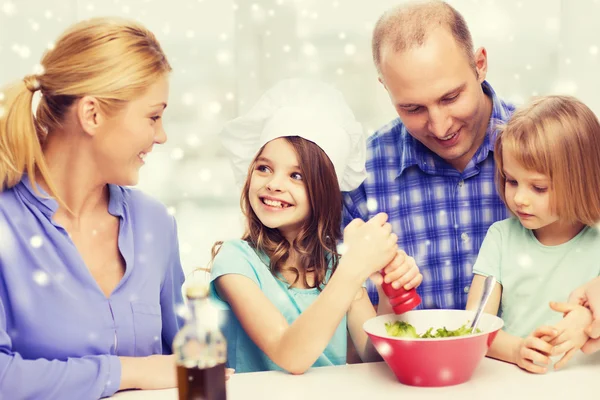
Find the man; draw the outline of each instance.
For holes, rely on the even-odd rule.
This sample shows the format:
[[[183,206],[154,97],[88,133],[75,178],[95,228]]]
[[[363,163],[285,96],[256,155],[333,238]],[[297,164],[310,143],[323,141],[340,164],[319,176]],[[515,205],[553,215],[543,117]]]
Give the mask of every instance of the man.
[[[485,234],[492,223],[507,218],[509,213],[495,190],[493,151],[496,126],[508,120],[515,108],[500,100],[485,79],[487,71],[487,54],[484,48],[473,50],[472,38],[463,17],[452,7],[440,1],[403,5],[386,12],[375,25],[372,42],[373,58],[381,81],[400,117],[375,133],[368,141],[367,167],[368,177],[358,189],[344,194],[344,225],[354,218],[367,220],[379,212],[387,212],[401,248],[414,257],[424,276],[419,292],[423,300],[421,308],[437,308],[464,309],[472,277],[472,267]],[[378,296],[374,286],[369,281],[368,288],[372,303],[378,304]]]

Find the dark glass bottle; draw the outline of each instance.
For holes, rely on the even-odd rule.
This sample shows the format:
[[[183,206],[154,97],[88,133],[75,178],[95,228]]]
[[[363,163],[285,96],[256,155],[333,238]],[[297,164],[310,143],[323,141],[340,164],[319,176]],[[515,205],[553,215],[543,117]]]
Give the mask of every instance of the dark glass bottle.
[[[219,320],[217,311],[211,303],[208,297],[208,289],[204,286],[191,286],[186,289],[186,295],[188,302],[188,318],[185,325],[175,336],[173,344],[173,350],[176,357],[179,400],[226,400],[225,368],[227,349],[226,341],[219,328]]]

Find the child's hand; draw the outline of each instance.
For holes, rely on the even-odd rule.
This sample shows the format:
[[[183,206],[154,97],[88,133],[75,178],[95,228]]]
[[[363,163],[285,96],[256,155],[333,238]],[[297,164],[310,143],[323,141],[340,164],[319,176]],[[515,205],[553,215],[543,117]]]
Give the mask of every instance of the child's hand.
[[[417,287],[421,284],[423,277],[413,257],[408,256],[403,250],[398,250],[398,251],[394,259],[383,269],[385,277],[382,280],[381,274],[377,273],[375,279],[371,279],[378,285],[384,282],[387,283],[391,283],[392,287],[396,289],[403,287],[406,291]]]
[[[395,258],[398,247],[397,242],[397,237],[392,231],[392,226],[387,222],[387,214],[383,213],[379,213],[366,223],[360,219],[356,219],[349,223],[344,230],[344,241],[343,246],[345,249],[343,257],[363,269],[363,276],[365,280],[372,274],[388,265]]]
[[[550,305],[553,310],[564,313],[564,318],[554,326],[559,333],[550,343],[554,346],[552,355],[556,355],[565,354],[555,365],[555,369],[559,369],[566,365],[576,352],[582,348],[589,338],[585,331],[592,321],[592,314],[590,310],[581,305],[566,303],[559,303],[551,302]]]
[[[544,326],[537,329],[531,334],[527,338],[521,339],[520,345],[515,349],[514,361],[520,368],[533,373],[545,373],[548,369],[543,365],[548,365],[550,361],[549,355],[552,354],[553,347],[549,342],[557,336],[558,332],[553,327]]]

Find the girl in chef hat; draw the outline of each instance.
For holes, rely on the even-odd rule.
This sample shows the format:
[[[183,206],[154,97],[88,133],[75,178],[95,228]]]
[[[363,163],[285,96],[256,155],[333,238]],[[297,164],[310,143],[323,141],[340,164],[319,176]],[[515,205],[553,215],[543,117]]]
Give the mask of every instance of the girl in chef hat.
[[[422,277],[413,259],[397,249],[397,241],[385,214],[379,214],[367,222],[354,220],[344,229],[343,245],[336,246],[341,239],[341,190],[353,190],[365,179],[365,136],[339,91],[320,82],[294,79],[281,82],[266,93],[247,114],[228,123],[222,133],[223,143],[231,158],[238,183],[243,183],[241,203],[247,226],[242,239],[224,242],[213,254],[211,273],[211,295],[218,307],[229,312],[223,331],[228,341],[228,366],[239,372],[278,370],[299,374],[311,367],[346,364],[347,329],[362,361],[372,361],[379,357],[362,328],[363,323],[376,315],[363,285],[369,276],[385,268],[385,280],[397,287],[413,288],[420,284]],[[391,313],[389,302],[380,302],[379,314]]]

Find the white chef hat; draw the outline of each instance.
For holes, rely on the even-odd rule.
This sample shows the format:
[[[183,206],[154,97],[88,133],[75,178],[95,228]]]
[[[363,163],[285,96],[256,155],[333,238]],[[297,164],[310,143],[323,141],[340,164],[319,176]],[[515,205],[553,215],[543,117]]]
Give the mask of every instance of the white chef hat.
[[[342,94],[331,86],[318,81],[306,79],[289,79],[280,82],[266,92],[246,114],[226,123],[221,134],[221,140],[231,159],[237,183],[243,185],[246,179],[249,166],[262,146],[276,138],[290,136],[299,136],[316,144],[326,153],[333,165],[342,191],[348,191],[357,188],[366,177],[366,140],[363,128],[356,120],[352,111],[346,103]]]

